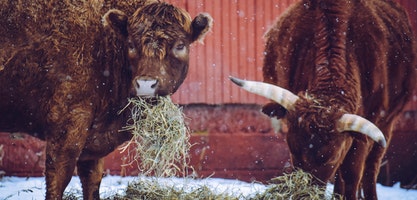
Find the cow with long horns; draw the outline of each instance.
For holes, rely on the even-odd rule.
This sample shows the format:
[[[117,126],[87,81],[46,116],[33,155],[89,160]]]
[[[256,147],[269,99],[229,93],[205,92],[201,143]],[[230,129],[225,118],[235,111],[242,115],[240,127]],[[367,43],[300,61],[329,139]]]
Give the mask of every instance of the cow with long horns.
[[[289,146],[293,165],[311,173],[318,184],[323,184],[335,176],[335,187],[334,192],[342,195],[347,199],[360,199],[362,191],[366,199],[377,199],[376,181],[382,159],[391,137],[394,122],[413,92],[416,76],[416,46],[406,12],[395,2],[390,0],[302,0],[291,7],[266,34],[266,45],[263,72],[265,83],[259,82],[247,81],[231,77],[232,81],[248,91],[267,97],[274,101],[263,106],[263,112],[271,117],[284,118],[288,124],[287,142]]]
[[[61,199],[64,191],[72,176],[76,166],[82,184],[84,199],[99,199],[99,188],[103,173],[103,157],[111,152],[119,145],[133,137],[128,131],[120,131],[131,116],[126,112],[119,114],[120,110],[126,106],[128,97],[145,96],[151,97],[170,95],[177,90],[187,75],[189,60],[189,50],[191,43],[202,39],[212,26],[212,18],[207,13],[200,13],[193,20],[185,10],[164,2],[149,0],[47,0],[25,1],[1,0],[0,21],[0,131],[17,132],[25,132],[42,139],[46,140],[46,199]]]

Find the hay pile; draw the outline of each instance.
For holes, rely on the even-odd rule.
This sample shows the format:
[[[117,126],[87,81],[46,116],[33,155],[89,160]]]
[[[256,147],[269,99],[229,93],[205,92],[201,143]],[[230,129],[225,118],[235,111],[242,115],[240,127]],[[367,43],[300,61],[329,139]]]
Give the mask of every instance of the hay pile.
[[[196,184],[189,184],[191,179],[184,179],[185,185],[177,185],[167,184],[157,178],[151,179],[140,179],[136,182],[129,184],[124,195],[117,195],[106,199],[109,200],[118,200],[137,199],[158,200],[163,199],[192,200],[204,199],[217,200],[271,200],[286,200],[290,199],[305,200],[341,199],[344,199],[338,195],[333,195],[327,191],[325,186],[322,187],[312,184],[312,177],[311,175],[300,170],[287,174],[284,175],[271,180],[272,183],[254,193],[244,195],[238,192],[230,192],[234,189],[220,190],[226,192],[219,192],[211,186]],[[220,185],[216,187],[223,187]]]
[[[182,110],[171,101],[170,97],[158,97],[154,99],[144,99],[138,98],[130,98],[128,104],[125,109],[130,108],[132,117],[123,131],[131,131],[134,137],[125,145],[121,149],[122,151],[129,151],[129,156],[131,161],[128,165],[136,162],[143,175],[151,175],[159,177],[168,177],[180,174],[186,175],[186,169],[188,169],[188,164],[189,158],[188,153],[191,146],[189,142],[189,132],[185,124]],[[128,148],[133,145],[133,148]]]
[[[171,185],[166,185],[162,183],[157,179],[149,180],[142,179],[135,183],[130,183],[126,190],[126,194],[122,196],[118,195],[107,199],[108,200],[126,200],[135,199],[158,200],[196,200],[200,199],[209,200],[237,200],[243,198],[236,197],[229,194],[218,194],[208,187],[204,185],[196,187],[184,185],[180,187]]]
[[[301,170],[297,170],[293,172],[273,179],[270,181],[272,182],[264,192],[255,196],[252,200],[276,200],[299,199],[311,200],[334,199],[343,199],[338,195],[334,195],[326,193],[326,186],[321,186],[313,185],[312,182],[313,178],[311,174],[304,172]]]

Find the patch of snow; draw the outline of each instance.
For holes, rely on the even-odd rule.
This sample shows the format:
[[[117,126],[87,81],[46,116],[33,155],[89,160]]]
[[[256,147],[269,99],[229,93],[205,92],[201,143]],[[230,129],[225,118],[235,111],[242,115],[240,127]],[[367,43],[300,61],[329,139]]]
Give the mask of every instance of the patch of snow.
[[[259,183],[251,183],[235,180],[217,178],[197,179],[169,178],[135,177],[107,176],[103,178],[100,190],[100,197],[104,198],[112,196],[116,194],[123,195],[127,185],[131,182],[136,182],[141,179],[156,180],[162,184],[169,187],[188,188],[191,190],[203,186],[207,186],[215,192],[232,194],[239,196],[249,197],[262,192],[267,188],[267,186]],[[30,199],[37,200],[41,200],[45,198],[45,188],[46,186],[44,177],[32,177],[28,178],[16,177],[3,177],[0,181],[0,199],[11,200]],[[378,198],[382,200],[417,200],[417,190],[408,190],[400,188],[400,184],[398,183],[392,187],[388,187],[377,184]],[[68,186],[65,192],[70,192],[74,194],[79,194],[79,197],[82,197],[81,184],[78,177],[74,176]],[[330,183],[327,188],[330,193],[333,189],[333,187]]]

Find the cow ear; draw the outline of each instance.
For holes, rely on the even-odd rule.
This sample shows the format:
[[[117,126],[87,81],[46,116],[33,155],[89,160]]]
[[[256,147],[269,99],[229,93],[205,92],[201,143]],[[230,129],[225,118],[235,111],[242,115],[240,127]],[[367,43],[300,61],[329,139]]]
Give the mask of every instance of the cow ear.
[[[102,22],[104,27],[109,27],[115,31],[125,36],[129,35],[128,34],[127,28],[128,22],[128,18],[126,14],[122,11],[115,9],[110,9],[103,17]]]
[[[284,107],[279,104],[275,102],[271,102],[262,106],[262,110],[261,108],[262,113],[263,113],[271,118],[277,117],[275,118],[280,119],[282,118],[286,115],[287,111]]]
[[[213,18],[207,13],[200,13],[199,15],[195,17],[191,24],[192,40],[192,42],[197,41],[198,41],[202,43],[205,36],[211,29],[213,25]]]

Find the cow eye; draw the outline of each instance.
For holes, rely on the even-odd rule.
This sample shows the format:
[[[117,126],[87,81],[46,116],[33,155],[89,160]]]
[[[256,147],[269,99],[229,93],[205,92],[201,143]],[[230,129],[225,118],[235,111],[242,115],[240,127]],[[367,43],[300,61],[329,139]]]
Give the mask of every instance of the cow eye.
[[[188,53],[187,51],[187,47],[186,43],[180,41],[178,42],[177,42],[174,46],[172,50],[174,56],[178,58],[186,58]]]
[[[177,45],[176,45],[175,49],[178,51],[180,51],[184,49],[185,48],[185,44],[181,43]]]

